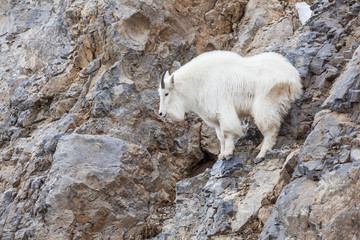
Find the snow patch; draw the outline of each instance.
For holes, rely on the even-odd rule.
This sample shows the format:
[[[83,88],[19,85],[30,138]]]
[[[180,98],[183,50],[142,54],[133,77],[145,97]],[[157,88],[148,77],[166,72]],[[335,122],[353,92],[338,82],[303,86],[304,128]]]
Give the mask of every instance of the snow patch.
[[[311,16],[312,14],[312,10],[311,10],[309,5],[305,2],[299,2],[295,4],[295,7],[297,11],[298,11],[299,19],[302,25],[304,25],[308,20]]]

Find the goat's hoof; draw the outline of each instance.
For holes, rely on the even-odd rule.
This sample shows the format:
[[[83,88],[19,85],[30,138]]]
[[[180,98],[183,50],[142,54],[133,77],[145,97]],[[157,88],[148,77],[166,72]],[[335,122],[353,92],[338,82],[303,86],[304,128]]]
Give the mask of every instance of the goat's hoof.
[[[229,159],[233,158],[233,154],[226,154],[228,155],[224,154],[219,154],[218,157],[219,160],[231,160]]]
[[[257,157],[252,161],[256,164],[257,164],[264,160],[264,158],[261,158]]]
[[[266,152],[261,152],[260,150],[260,153],[255,157],[258,158],[263,158],[261,159],[265,158],[265,156]]]

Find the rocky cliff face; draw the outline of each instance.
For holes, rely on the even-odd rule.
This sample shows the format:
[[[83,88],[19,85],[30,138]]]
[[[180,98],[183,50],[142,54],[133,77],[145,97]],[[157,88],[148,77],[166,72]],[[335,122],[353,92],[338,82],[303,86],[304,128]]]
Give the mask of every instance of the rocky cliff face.
[[[301,25],[294,4],[298,1],[216,0],[183,1],[81,0],[64,1],[52,0],[43,1],[7,0],[0,7],[0,90],[0,239],[271,239],[360,239],[360,112],[360,5],[358,1],[320,0],[308,1],[314,14],[305,25]],[[214,131],[206,126],[196,115],[189,114],[184,122],[178,123],[158,118],[157,74],[164,69],[175,69],[200,53],[214,49],[227,49],[247,56],[266,51],[276,51],[287,57],[301,73],[305,93],[293,105],[283,124],[275,149],[262,162],[254,163],[254,147],[261,142],[261,135],[250,120],[247,136],[237,141],[235,159],[215,162],[218,144]]]

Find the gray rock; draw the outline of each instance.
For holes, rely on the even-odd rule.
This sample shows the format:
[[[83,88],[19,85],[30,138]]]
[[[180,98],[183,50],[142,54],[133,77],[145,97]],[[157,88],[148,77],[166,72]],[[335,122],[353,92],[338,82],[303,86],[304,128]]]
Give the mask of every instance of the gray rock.
[[[63,136],[59,141],[53,159],[53,163],[49,173],[51,177],[46,181],[44,188],[49,192],[45,195],[40,196],[38,202],[45,201],[46,210],[45,219],[49,222],[48,226],[56,236],[68,237],[66,232],[53,226],[53,222],[58,222],[65,217],[70,219],[76,216],[77,208],[82,206],[86,209],[83,214],[83,217],[97,220],[88,222],[89,226],[97,227],[101,230],[101,225],[97,226],[97,221],[106,222],[119,221],[120,227],[128,230],[134,227],[137,221],[145,218],[148,213],[147,202],[144,189],[141,185],[148,179],[146,172],[151,171],[152,167],[146,162],[149,154],[137,146],[127,143],[123,141],[104,136],[74,135]],[[124,192],[115,195],[114,190],[118,184],[130,184],[137,189],[137,193],[133,197]],[[133,168],[132,161],[137,161],[139,168],[136,175],[130,176],[126,172]],[[90,210],[100,203],[103,206],[101,211],[92,211]],[[79,206],[74,206],[73,201],[77,199],[82,202]],[[64,222],[62,227],[68,229],[72,226]],[[128,206],[123,204],[129,200],[133,202]],[[108,196],[111,196],[112,201],[104,200]],[[118,208],[112,202],[117,202]],[[113,212],[120,212],[114,216]],[[98,219],[99,214],[104,217]],[[68,209],[64,212],[63,208]],[[109,189],[108,186],[114,186]]]
[[[336,68],[329,66],[327,66],[327,70],[317,78],[314,84],[316,85],[313,87],[321,88],[321,89],[326,87],[327,83],[332,82],[340,75],[340,73]]]
[[[196,177],[184,180],[177,184],[176,207],[176,212],[175,216],[168,224],[164,226],[165,231],[153,239],[160,239],[165,236],[173,236],[191,238],[204,239],[234,234],[245,229],[251,228],[255,217],[264,202],[270,202],[272,192],[276,185],[281,185],[284,177],[289,175],[285,169],[284,175],[280,174],[281,170],[275,167],[271,170],[267,169],[270,165],[277,163],[278,159],[274,158],[267,163],[263,163],[256,166],[249,172],[244,170],[245,159],[238,158],[234,158],[226,161],[219,160],[213,165],[212,169]]]
[[[351,151],[350,156],[350,160],[353,162],[359,162],[360,160],[360,149],[358,148],[353,148]]]
[[[310,229],[308,231],[308,223],[310,211],[310,206],[313,200],[316,184],[304,177],[293,181],[283,189],[270,216],[267,220],[261,235],[260,239],[275,239],[298,238],[302,238],[306,236],[311,236],[316,240],[316,233]]]
[[[346,163],[350,161],[350,151],[346,149],[343,149],[340,154],[339,161],[341,163]]]
[[[350,102],[352,95],[348,94],[354,86],[358,82],[360,75],[358,72],[358,64],[360,57],[360,47],[358,47],[354,54],[354,56],[349,63],[345,72],[337,80],[334,84],[331,90],[330,95],[326,100],[323,105],[323,107],[329,107],[334,110],[342,112],[342,111],[346,111],[351,107]]]
[[[19,126],[24,127],[30,126],[33,123],[37,116],[38,111],[31,109],[29,109],[19,113],[18,120],[18,122]]]
[[[92,105],[92,109],[91,112],[93,117],[98,118],[104,117],[104,116],[108,115],[111,109],[111,99],[110,92],[108,91],[104,91],[100,93],[94,98]]]
[[[243,167],[243,159],[239,158],[232,158],[229,160],[219,160],[214,164],[212,168],[211,173],[215,178],[220,178],[225,177],[230,175],[235,171]]]
[[[316,181],[320,180],[321,175],[324,168],[325,167],[321,160],[312,160],[310,161],[299,165],[299,172],[304,175],[305,175],[314,181]]]

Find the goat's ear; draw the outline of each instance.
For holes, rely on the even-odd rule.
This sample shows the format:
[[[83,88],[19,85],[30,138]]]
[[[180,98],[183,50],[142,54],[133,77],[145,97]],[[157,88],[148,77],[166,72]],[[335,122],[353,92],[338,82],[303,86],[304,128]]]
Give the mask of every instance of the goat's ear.
[[[174,86],[174,81],[175,83],[174,79],[174,75],[171,76],[170,85],[172,89]]]
[[[170,76],[168,69],[165,73],[164,79],[165,77],[167,80],[168,76],[169,78]]]

